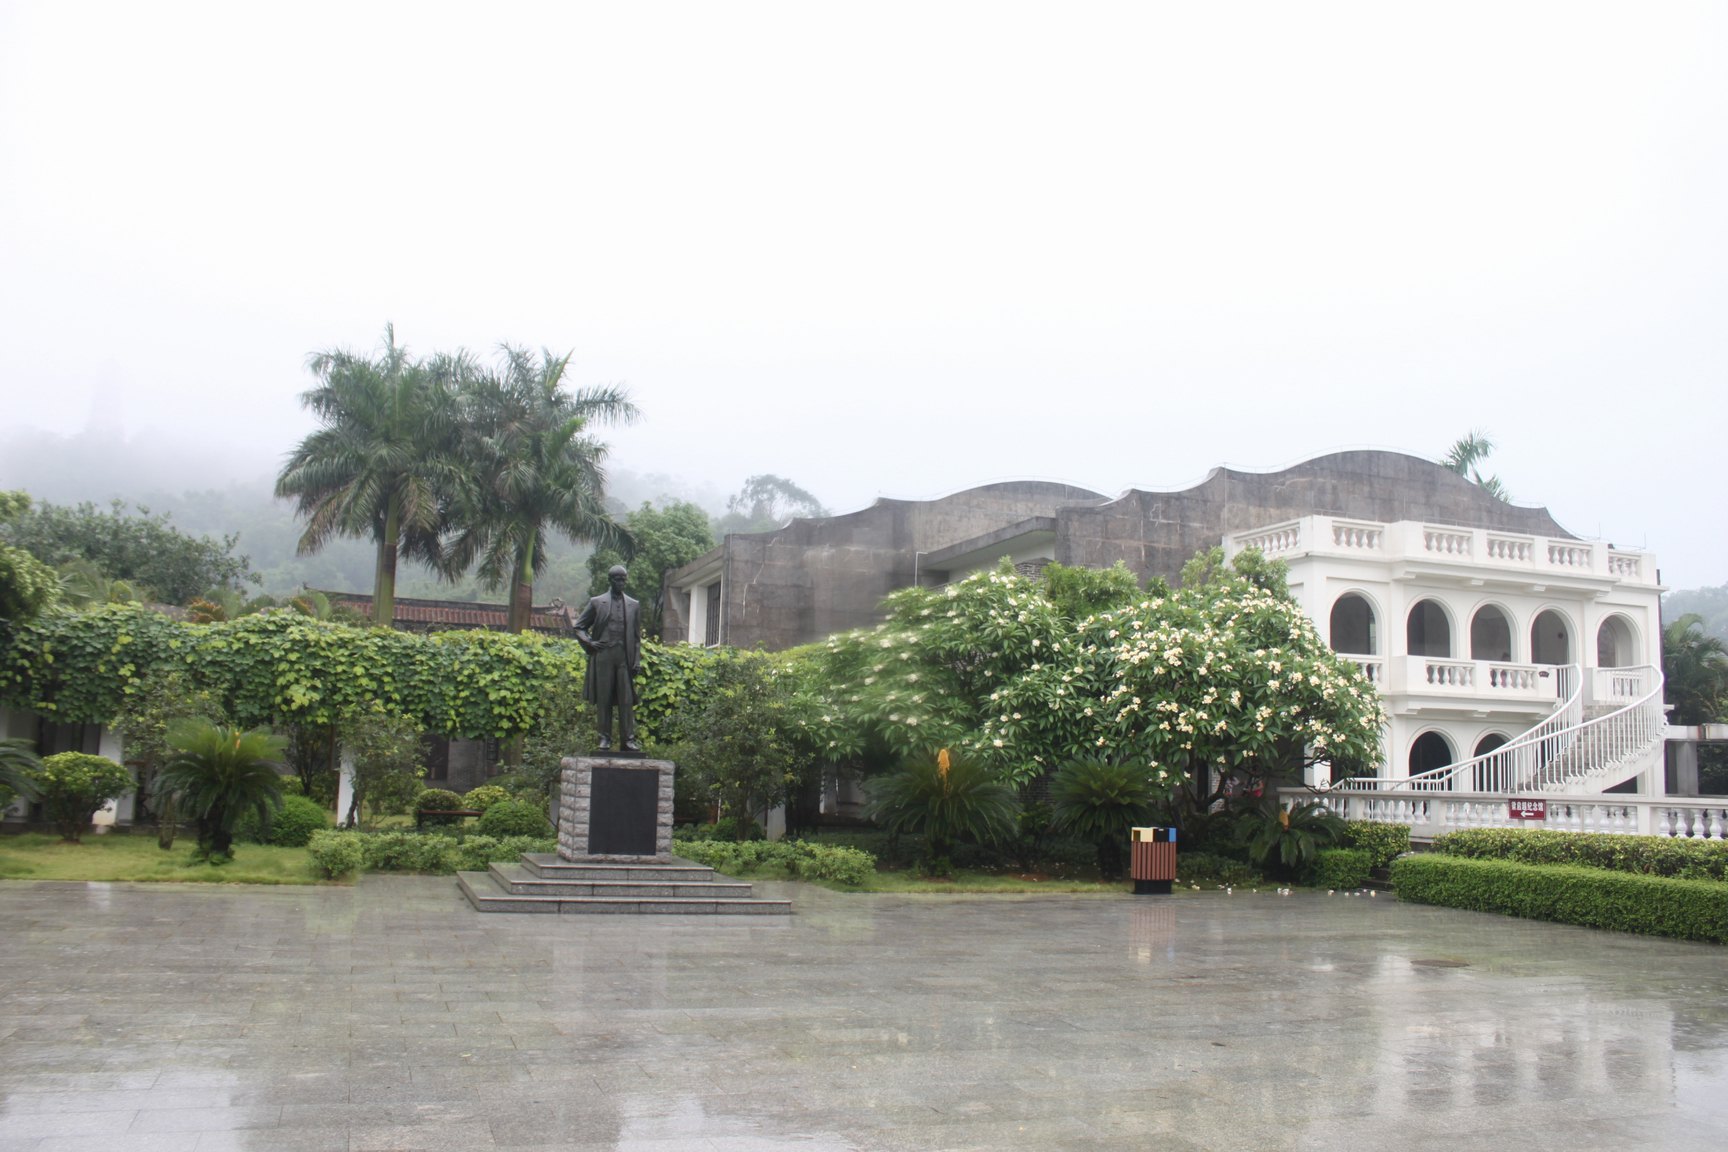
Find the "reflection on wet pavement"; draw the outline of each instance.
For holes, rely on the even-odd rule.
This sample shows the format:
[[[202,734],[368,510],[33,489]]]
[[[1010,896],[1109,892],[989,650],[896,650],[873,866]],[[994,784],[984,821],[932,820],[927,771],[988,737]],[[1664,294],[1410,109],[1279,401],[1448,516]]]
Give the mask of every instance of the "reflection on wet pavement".
[[[352,890],[0,883],[0,1152],[256,1149],[795,1150],[802,1152],[1001,1148],[1552,1148],[1675,1149],[1715,1147],[1728,1112],[1728,969],[1721,949],[1376,901],[1246,892],[1113,899],[848,896],[787,885],[797,914],[770,922],[668,917],[483,916],[470,910],[448,878],[370,877]]]

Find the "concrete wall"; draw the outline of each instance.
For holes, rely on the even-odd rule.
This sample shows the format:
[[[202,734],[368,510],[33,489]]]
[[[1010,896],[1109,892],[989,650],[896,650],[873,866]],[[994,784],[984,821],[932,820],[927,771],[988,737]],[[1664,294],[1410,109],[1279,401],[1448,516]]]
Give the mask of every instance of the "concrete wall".
[[[1066,507],[1102,504],[1107,497],[1081,488],[1043,482],[1012,482],[983,486],[932,501],[881,500],[864,510],[840,516],[797,520],[774,532],[729,535],[721,546],[723,594],[722,641],[741,647],[786,648],[880,620],[879,603],[890,591],[911,585],[920,556],[1035,516],[1049,516]],[[680,604],[679,577],[712,564],[712,553],[669,576],[669,604]],[[667,636],[680,636],[682,605],[668,614]]]
[[[1218,545],[1224,536],[1308,515],[1332,515],[1382,522],[1410,520],[1439,525],[1464,525],[1570,539],[1545,509],[1513,506],[1489,496],[1478,486],[1435,463],[1412,456],[1381,451],[1353,451],[1324,456],[1275,473],[1247,473],[1219,467],[1196,487],[1174,492],[1132,491],[1100,507],[1071,510],[1059,518],[1056,559],[1073,566],[1109,567],[1121,560],[1143,580],[1159,575],[1173,581],[1187,560],[1200,550]]]

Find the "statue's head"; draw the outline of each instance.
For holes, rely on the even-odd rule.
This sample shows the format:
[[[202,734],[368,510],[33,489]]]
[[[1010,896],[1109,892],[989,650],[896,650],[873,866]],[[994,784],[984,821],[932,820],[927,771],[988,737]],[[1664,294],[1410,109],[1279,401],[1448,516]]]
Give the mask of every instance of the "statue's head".
[[[610,585],[613,591],[622,592],[627,580],[627,569],[622,565],[614,565],[608,572]]]

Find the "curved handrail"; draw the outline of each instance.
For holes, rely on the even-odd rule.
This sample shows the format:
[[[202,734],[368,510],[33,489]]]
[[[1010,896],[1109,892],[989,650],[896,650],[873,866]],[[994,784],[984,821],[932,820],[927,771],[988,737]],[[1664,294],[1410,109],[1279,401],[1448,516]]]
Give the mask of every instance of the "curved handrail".
[[[1614,711],[1579,723],[1567,754],[1539,765],[1531,775],[1517,783],[1518,790],[1532,791],[1548,790],[1588,777],[1605,775],[1604,769],[1643,755],[1664,736],[1666,721],[1663,705],[1664,679],[1660,667],[1642,666],[1635,669],[1604,670],[1618,674],[1635,672],[1649,675],[1649,685],[1642,695]],[[1635,687],[1629,675],[1616,675],[1613,691]],[[1603,780],[1599,784],[1618,784],[1618,780]],[[1583,764],[1577,763],[1580,755],[1586,758]]]
[[[1561,703],[1547,718],[1518,737],[1480,756],[1404,778],[1359,777],[1337,782],[1333,790],[1356,791],[1455,791],[1461,775],[1472,784],[1466,791],[1512,791],[1521,774],[1556,758],[1571,742],[1571,735],[1581,720],[1584,682],[1580,665],[1570,664],[1556,667],[1560,680]]]

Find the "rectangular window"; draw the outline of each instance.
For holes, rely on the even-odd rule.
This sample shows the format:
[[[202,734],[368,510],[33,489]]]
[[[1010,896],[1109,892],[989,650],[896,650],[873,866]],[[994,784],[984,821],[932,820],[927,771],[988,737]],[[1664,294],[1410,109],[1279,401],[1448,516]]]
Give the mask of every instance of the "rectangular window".
[[[704,645],[710,647],[718,645],[720,638],[721,584],[717,581],[706,588],[706,612]]]

